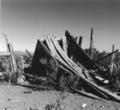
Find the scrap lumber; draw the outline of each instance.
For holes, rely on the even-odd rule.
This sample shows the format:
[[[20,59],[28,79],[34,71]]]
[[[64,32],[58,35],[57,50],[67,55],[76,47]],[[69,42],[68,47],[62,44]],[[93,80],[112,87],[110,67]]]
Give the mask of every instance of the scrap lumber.
[[[65,34],[67,38],[68,43],[69,41],[68,46],[68,53],[70,53],[73,57],[77,63],[79,63],[83,65],[85,67],[90,71],[90,75],[92,75],[93,81],[99,84],[100,85],[106,84],[105,82],[106,79],[107,81],[108,77],[105,76],[106,72],[106,71],[102,69],[98,66],[96,62],[90,59],[89,56],[86,55],[86,54],[78,44],[77,46],[77,43],[75,41],[73,36],[71,35],[70,34],[67,30]],[[101,77],[103,80],[99,80]],[[109,85],[109,81],[108,81],[107,85],[108,83]],[[100,78],[98,78],[99,76]]]
[[[52,38],[51,39],[50,43],[51,42],[52,42],[54,47],[54,49],[59,57],[61,58],[64,63],[63,64],[61,63],[63,65],[69,65],[69,69],[70,67],[72,71],[73,70],[71,73],[75,74],[81,78],[81,80],[86,86],[85,88],[87,89],[88,88],[94,92],[92,93],[96,92],[95,96],[96,95],[98,94],[100,95],[106,99],[111,100],[115,100],[120,102],[120,97],[112,93],[101,87],[100,87],[92,82],[81,75],[83,73],[80,73],[76,67],[74,67],[75,64],[71,62],[74,62],[70,60],[72,59],[69,59],[62,49],[60,48],[57,42],[57,41]],[[41,58],[43,58],[44,56],[44,58],[48,57],[47,60],[49,65],[49,62],[52,57],[53,58],[50,52],[45,50],[49,50],[45,48],[44,44],[39,41],[38,42],[39,46],[37,46],[33,57],[34,60],[32,61],[35,62],[31,64],[33,64],[32,66],[34,66],[34,64],[37,66],[39,67],[37,68],[42,68],[40,67],[44,65],[42,63],[44,62],[39,62]],[[36,75],[34,73],[38,70],[32,72],[35,72],[32,74]],[[41,74],[39,70],[38,74]],[[50,68],[52,66],[51,64]],[[42,69],[43,71],[43,68]]]
[[[56,48],[56,50],[60,56],[60,57],[62,57],[62,58],[64,61],[68,62],[71,68],[73,68],[73,70],[75,70],[76,69],[76,71],[72,71],[75,72],[77,75],[83,78],[86,79],[85,77],[82,75],[82,72],[78,70],[78,68],[76,68],[77,66],[74,67],[73,65],[76,64],[70,59],[66,55],[59,46],[56,41],[56,43],[52,36],[51,36],[51,39],[54,44],[54,46]],[[107,96],[102,93],[101,93],[102,92],[93,87],[93,89],[95,89],[95,91],[99,92],[104,97],[107,98]],[[70,62],[72,65],[70,65]],[[80,67],[79,68],[80,68]],[[90,78],[89,78],[90,79]]]
[[[86,83],[87,86],[87,88],[89,87],[90,88],[98,93],[103,97],[107,99],[112,99],[120,102],[120,98],[117,95],[114,94],[113,93],[109,92],[106,89],[99,87],[97,85],[89,81],[89,80],[81,76],[80,74],[77,72],[77,70],[76,71],[73,71],[74,74],[78,75],[80,78],[82,78],[82,81],[85,83]],[[59,54],[58,54],[60,58],[61,56],[66,56],[66,54],[62,51],[62,53],[60,52],[61,50],[59,51],[59,49],[57,47],[55,48],[56,49],[56,52],[59,52]],[[41,51],[43,49],[44,50],[44,46],[43,45],[41,46]],[[40,56],[37,57],[38,60]],[[45,53],[43,55],[46,55]],[[41,45],[42,43],[40,43]],[[56,44],[54,46],[55,47]],[[40,65],[38,65],[40,67]],[[97,95],[96,93],[95,95]],[[44,51],[47,52],[47,51]],[[59,45],[57,44],[59,46]],[[39,49],[37,51],[38,51]],[[67,61],[69,63],[69,62]],[[56,41],[55,41],[56,42]],[[49,54],[49,53],[48,53]],[[60,53],[61,53],[61,54]],[[62,54],[62,55],[61,55]],[[62,59],[63,59],[63,58]],[[65,59],[64,60],[65,60]],[[64,64],[63,64],[64,65]],[[70,67],[71,68],[71,67]]]
[[[76,42],[73,36],[71,35],[70,34],[67,30],[65,33],[65,37],[66,36],[68,43],[68,52],[69,54],[67,55],[71,56],[71,54],[77,63],[83,65],[88,71],[89,69],[90,74],[92,78],[92,81],[101,85],[105,83],[103,81],[99,81],[99,79],[95,76],[101,77],[99,78],[103,78],[103,80],[108,79],[104,77],[106,76],[104,75],[106,71],[102,70],[97,64],[96,62],[90,59],[90,58],[84,51]]]
[[[57,59],[63,62],[63,64],[64,64],[71,68],[73,73],[74,72],[77,70],[74,68],[78,68],[77,69],[80,73],[81,76],[85,77],[82,73],[82,69],[70,59],[66,59],[62,57],[66,57],[68,55],[62,56],[61,57],[58,51],[57,52],[54,45],[53,42],[56,43],[58,42],[54,42],[55,40],[51,37],[49,35],[48,39],[51,38],[50,40],[52,40],[50,42],[52,43],[50,44],[54,46],[49,46],[55,49],[54,50],[53,52],[54,52],[56,56],[59,56],[59,59]],[[57,45],[60,50],[62,51],[60,47],[58,46],[60,45]],[[68,60],[70,61],[67,61]],[[71,62],[73,63],[70,63]]]
[[[49,36],[45,36],[47,37],[45,39],[48,45],[52,55],[54,56],[61,65],[63,67],[67,69],[68,71],[73,72],[73,69],[70,68],[69,64],[68,64],[64,61],[63,60],[58,54],[55,49],[51,41]]]
[[[54,39],[51,40],[54,42],[54,45],[58,50],[57,50],[57,53],[59,51],[59,55],[62,56],[62,59],[66,60],[67,62],[70,62],[70,61],[72,62],[71,59],[67,58],[66,54],[64,54],[64,52],[59,48],[59,46],[57,45],[57,42],[56,43]],[[77,74],[79,76],[84,77],[81,75],[82,73],[80,71],[76,70],[77,71]],[[96,91],[100,92],[100,94],[102,94],[106,99],[107,97],[102,93],[94,88]],[[67,60],[66,59],[67,59]],[[68,61],[67,60],[68,60]],[[72,66],[71,67],[72,67]],[[75,68],[74,68],[75,69]],[[75,71],[74,71],[75,72]]]
[[[66,36],[68,43],[69,41],[68,45],[69,43],[68,48],[68,55],[70,58],[71,54],[76,60],[78,62],[83,65],[86,69],[90,70],[99,71],[97,72],[99,75],[103,75],[100,73],[104,73],[103,72],[96,63],[92,60],[90,58],[79,45],[77,45],[76,41],[75,41],[73,36],[71,35],[70,34],[67,30],[65,33],[65,37]]]
[[[87,69],[83,66],[79,64],[78,66],[77,64],[73,62],[71,59],[67,57],[67,55],[66,54],[64,55],[64,52],[61,50],[60,46],[58,45],[57,41],[54,40],[52,36],[51,39],[52,40],[53,44],[55,47],[56,48],[56,51],[58,49],[59,51],[57,51],[59,55],[60,55],[62,59],[63,59],[65,62],[68,63],[69,66],[73,69],[75,72],[76,70],[79,71],[79,73],[81,76],[85,77],[85,78],[90,79],[90,77],[87,71]],[[83,70],[86,70],[83,72]],[[64,55],[64,56],[63,55]]]
[[[106,89],[99,86],[85,78],[80,75],[79,72],[76,72],[74,73],[80,76],[81,79],[82,77],[82,81],[89,87],[93,90],[95,91],[103,97],[110,100],[114,100],[120,102],[120,97],[117,95],[107,90]],[[59,55],[64,57],[61,58],[67,59],[65,58],[70,59],[68,58],[67,58],[66,54],[61,50],[63,49],[57,48],[60,46],[56,43],[58,42],[54,40],[53,42],[55,47],[56,47],[57,52],[59,52]]]
[[[69,41],[68,46],[68,54],[69,52],[68,56],[74,55],[73,56],[76,60],[77,61],[78,61],[83,65],[89,70],[94,70],[99,74],[97,75],[103,76],[103,74],[100,74],[105,72],[99,67],[97,63],[99,62],[97,61],[103,60],[108,57],[112,55],[117,52],[119,51],[117,50],[113,51],[107,55],[104,56],[94,61],[91,59],[90,58],[78,44],[77,46],[77,43],[75,41],[73,36],[71,35],[70,34],[67,30],[65,33],[65,35],[67,38],[68,43]],[[92,38],[93,34],[93,29],[91,29],[91,41],[90,45],[91,45],[90,47],[92,50],[93,46],[93,36]]]
[[[47,54],[48,55],[54,60],[57,65],[56,64],[57,67],[55,68],[59,68],[58,67],[64,70],[65,71],[69,72],[69,68],[64,67],[61,65],[59,65],[57,59],[61,58],[57,56],[53,53],[55,53],[54,48],[53,49],[51,44],[49,43],[52,43],[48,41],[50,40],[46,38],[50,38],[47,36],[46,35],[43,43],[40,43],[43,42],[38,40],[39,44],[39,48],[40,46],[43,47],[45,51]],[[47,43],[44,44],[45,41]],[[43,46],[41,46],[41,45],[42,45]],[[36,47],[37,47],[37,46],[36,45]],[[39,51],[40,51],[40,50],[39,49]]]
[[[53,54],[51,54],[52,53],[47,50],[47,48],[44,45],[43,43],[41,43],[40,41],[38,41],[39,43],[37,43],[37,45],[40,44],[39,46],[41,45],[41,49],[46,50],[44,52],[46,52],[46,54],[50,55],[52,58]],[[64,70],[63,71],[67,72],[67,73],[69,73],[69,74],[74,74],[69,71],[70,71],[64,68],[61,68],[61,66],[58,67]],[[35,76],[35,74],[30,75],[30,74],[26,74],[29,75],[31,77],[36,79],[39,79],[40,78]],[[89,97],[90,96],[90,94],[87,93],[85,92],[84,94]],[[93,95],[91,95],[92,98],[96,98],[96,96]],[[39,59],[40,56],[36,58]],[[40,67],[40,65],[38,65]],[[37,51],[38,51],[38,48]],[[38,47],[38,46],[37,47]],[[46,48],[46,49],[45,48]],[[39,51],[40,51],[40,50]],[[36,52],[36,51],[35,52]],[[45,53],[44,54],[45,54]],[[99,98],[98,99],[99,99]]]

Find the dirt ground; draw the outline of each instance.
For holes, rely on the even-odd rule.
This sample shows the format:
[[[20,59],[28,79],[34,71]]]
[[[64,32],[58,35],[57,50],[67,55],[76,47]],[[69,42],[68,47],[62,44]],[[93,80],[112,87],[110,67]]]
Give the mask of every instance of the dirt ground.
[[[34,91],[28,88],[23,87],[15,85],[5,84],[0,84],[0,110],[120,110],[120,103],[109,101],[93,99],[83,96],[77,94],[73,94],[66,92],[47,91]]]

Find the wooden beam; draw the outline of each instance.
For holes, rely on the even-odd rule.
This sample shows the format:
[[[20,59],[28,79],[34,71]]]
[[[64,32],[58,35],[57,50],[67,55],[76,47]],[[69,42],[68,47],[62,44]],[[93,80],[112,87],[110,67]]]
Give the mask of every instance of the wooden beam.
[[[93,41],[93,28],[91,28],[91,32],[90,39],[90,57],[92,61],[93,57],[93,49],[94,48],[93,44],[94,46]]]

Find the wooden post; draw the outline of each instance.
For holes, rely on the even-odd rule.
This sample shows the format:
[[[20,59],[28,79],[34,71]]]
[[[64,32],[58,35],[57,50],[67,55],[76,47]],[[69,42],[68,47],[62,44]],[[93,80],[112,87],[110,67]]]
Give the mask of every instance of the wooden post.
[[[17,64],[16,63],[14,51],[11,43],[8,42],[8,39],[6,34],[4,34],[4,37],[6,41],[7,46],[7,50],[10,54],[11,58],[10,57],[11,61],[13,70],[15,73],[17,70]]]
[[[7,50],[10,54],[10,59],[11,69],[11,73],[9,73],[10,79],[9,80],[9,84],[12,80],[12,76],[14,72],[15,74],[17,71],[17,66],[15,56],[15,54],[11,43],[8,42],[7,35],[4,35],[4,37],[6,41],[7,46]]]
[[[114,52],[112,55],[110,65],[110,75],[112,75],[115,64],[114,63]],[[112,49],[112,53],[114,51],[114,47],[115,48],[113,43]]]
[[[93,41],[93,28],[91,28],[91,32],[90,39],[90,55],[91,61],[93,58],[93,50],[94,46]]]

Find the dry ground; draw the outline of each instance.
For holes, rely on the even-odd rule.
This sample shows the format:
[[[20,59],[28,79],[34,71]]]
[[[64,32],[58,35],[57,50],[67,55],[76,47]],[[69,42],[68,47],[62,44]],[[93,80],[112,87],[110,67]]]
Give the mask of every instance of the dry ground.
[[[73,94],[65,92],[48,91],[34,91],[28,88],[23,87],[14,85],[4,84],[0,84],[0,110],[120,110],[120,103],[113,102],[109,101],[97,100],[82,96],[77,94]]]

